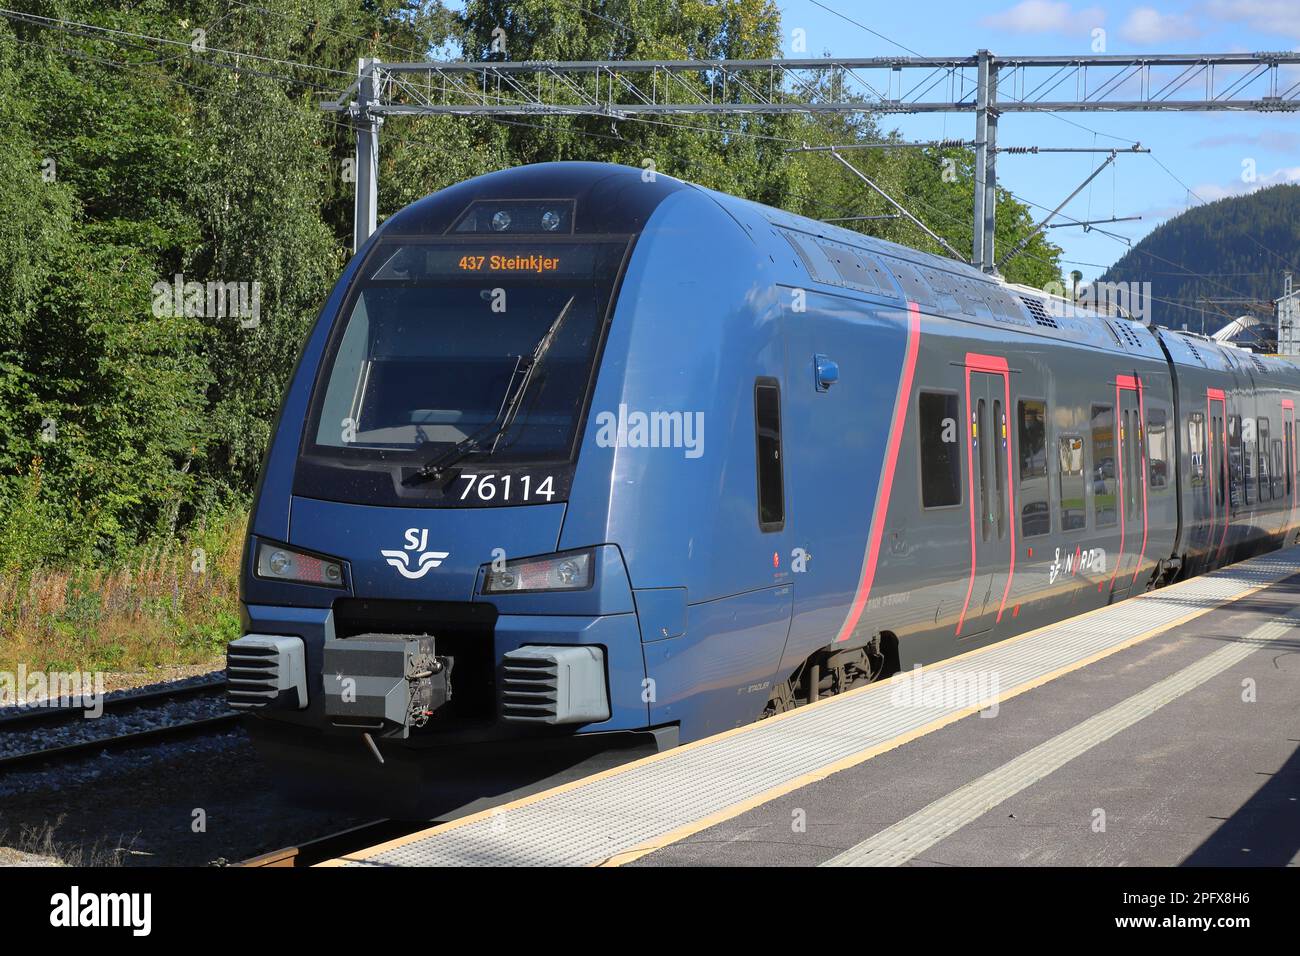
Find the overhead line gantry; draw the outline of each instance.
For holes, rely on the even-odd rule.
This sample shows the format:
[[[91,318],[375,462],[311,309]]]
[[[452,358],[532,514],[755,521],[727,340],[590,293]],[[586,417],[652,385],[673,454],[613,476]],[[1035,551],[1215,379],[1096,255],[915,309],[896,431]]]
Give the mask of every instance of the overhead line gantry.
[[[582,115],[632,120],[664,115],[713,116],[778,114],[974,112],[975,190],[972,263],[987,272],[996,271],[994,248],[999,117],[1006,113],[1250,111],[1289,112],[1300,110],[1300,76],[1286,68],[1300,65],[1299,52],[1053,56],[1000,56],[982,49],[971,56],[717,60],[384,62],[361,59],[356,82],[321,108],[349,115],[357,131],[354,245],[357,249],[376,228],[378,136],[385,117],[411,115],[523,116]]]

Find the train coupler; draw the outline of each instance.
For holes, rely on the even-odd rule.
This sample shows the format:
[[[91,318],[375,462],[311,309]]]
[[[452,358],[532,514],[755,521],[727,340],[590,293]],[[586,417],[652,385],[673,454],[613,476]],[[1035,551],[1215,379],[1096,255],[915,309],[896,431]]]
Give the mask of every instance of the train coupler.
[[[324,650],[325,713],[332,727],[341,730],[358,730],[374,736],[406,739],[412,729],[422,728],[452,697],[451,675],[455,659],[437,655],[433,636],[365,634],[344,639],[327,640]]]

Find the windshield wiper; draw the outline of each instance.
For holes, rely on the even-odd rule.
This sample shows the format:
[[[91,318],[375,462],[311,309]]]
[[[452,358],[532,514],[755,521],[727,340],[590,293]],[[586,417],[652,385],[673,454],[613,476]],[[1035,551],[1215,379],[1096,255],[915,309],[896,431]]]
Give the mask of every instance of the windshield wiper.
[[[426,462],[416,471],[402,481],[403,485],[421,480],[438,480],[454,465],[468,456],[479,452],[494,453],[500,440],[511,428],[538,368],[544,360],[576,298],[571,296],[546,332],[537,343],[528,359],[518,356],[500,407],[494,419],[476,433],[445,449]]]

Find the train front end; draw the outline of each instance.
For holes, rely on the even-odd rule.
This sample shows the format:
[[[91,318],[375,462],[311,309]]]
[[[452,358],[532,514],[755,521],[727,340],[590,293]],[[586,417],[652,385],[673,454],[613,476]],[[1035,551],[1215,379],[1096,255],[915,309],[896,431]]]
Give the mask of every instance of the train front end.
[[[408,818],[462,812],[606,762],[671,744],[671,730],[650,730],[642,692],[645,672],[629,576],[618,547],[600,540],[566,542],[563,533],[581,460],[579,452],[619,289],[639,232],[658,204],[681,185],[663,177],[650,181],[617,167],[558,164],[493,173],[438,193],[395,214],[351,262],[312,331],[284,401],[250,523],[242,583],[245,634],[228,651],[229,694],[268,764],[297,796]]]

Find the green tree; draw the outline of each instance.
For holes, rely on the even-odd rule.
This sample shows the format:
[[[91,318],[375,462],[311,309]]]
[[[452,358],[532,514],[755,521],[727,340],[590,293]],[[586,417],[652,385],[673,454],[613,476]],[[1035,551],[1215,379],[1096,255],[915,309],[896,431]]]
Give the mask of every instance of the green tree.
[[[0,193],[10,224],[0,257],[0,285],[7,290],[0,308],[0,415],[7,438],[0,451],[0,470],[11,479],[0,486],[6,504],[26,497],[37,484],[42,499],[73,531],[60,542],[47,541],[31,555],[34,560],[87,548],[111,552],[151,531],[170,506],[185,495],[189,477],[176,466],[179,454],[201,442],[204,366],[195,353],[195,329],[187,320],[153,316],[149,291],[157,276],[151,253],[161,234],[157,220],[133,221],[113,201],[94,207],[93,177],[83,159],[87,153],[123,151],[121,137],[134,121],[158,131],[154,100],[135,101],[139,113],[127,109],[59,137],[50,134],[50,114],[36,104],[0,99],[0,150]],[[43,92],[66,93],[73,105],[94,99],[51,58],[19,59],[13,35],[0,33],[0,69],[10,89],[33,89],[48,80]],[[145,165],[139,153],[125,167]],[[124,190],[130,190],[130,175],[123,173]],[[160,206],[149,210],[163,218]]]
[[[359,57],[412,61],[438,56],[508,60],[773,58],[781,55],[781,14],[772,0],[468,0],[460,12],[434,0],[17,0],[29,13],[121,31],[111,35],[71,26],[0,20],[0,172],[0,207],[6,212],[0,258],[0,569],[92,555],[111,558],[150,535],[168,535],[215,507],[248,500],[288,376],[303,340],[351,250],[353,184],[344,176],[354,139],[345,117],[318,108],[354,81]],[[791,115],[664,116],[613,121],[603,116],[389,118],[381,135],[380,217],[438,189],[493,169],[563,158],[654,165],[658,171],[815,218],[882,215],[891,209],[826,154],[789,153],[792,145],[874,144],[892,137],[865,108],[862,113],[814,117]],[[881,149],[852,151],[852,161],[962,252],[970,251],[972,159],[962,150]],[[179,273],[187,282],[258,284],[258,321],[232,314],[179,314],[159,306],[159,294]],[[1039,236],[1007,268],[1008,278],[1037,285],[1058,277],[1058,249]],[[937,246],[910,223],[896,219],[849,224],[872,235],[937,252]],[[1005,250],[1031,227],[1029,210],[1002,193],[996,241]],[[702,97],[723,95],[703,70],[684,78]],[[766,70],[746,78],[755,90],[780,81]],[[739,106],[751,94],[734,84],[725,93]]]

